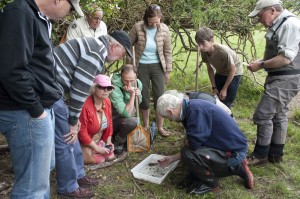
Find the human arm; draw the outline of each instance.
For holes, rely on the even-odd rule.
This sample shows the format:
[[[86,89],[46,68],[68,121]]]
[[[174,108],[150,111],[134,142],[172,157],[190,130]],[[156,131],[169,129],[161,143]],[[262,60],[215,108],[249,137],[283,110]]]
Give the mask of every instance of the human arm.
[[[231,63],[231,65],[230,63],[228,67],[229,69],[229,73],[226,80],[224,85],[223,86],[223,87],[219,93],[219,96],[221,100],[225,100],[225,99],[227,95],[227,90],[232,80],[233,79],[236,72],[236,68],[234,64],[235,63]]]
[[[136,97],[140,98],[139,97],[141,96],[141,92],[137,87],[130,85],[126,85],[122,88],[124,88],[124,90],[130,93],[130,97],[128,103],[127,101],[126,106],[125,108],[129,115],[132,115],[134,110]]]
[[[138,39],[137,32],[137,25],[135,24],[132,28],[129,33],[129,37],[131,42],[131,45],[134,47]],[[137,61],[132,59],[134,58],[130,58],[129,56],[126,56],[126,63],[129,64],[135,64],[136,67],[137,63],[133,63],[133,61]],[[135,55],[133,56],[136,57],[136,55],[135,51],[132,50],[132,51]]]
[[[83,32],[81,31],[79,26],[81,25],[78,22],[77,24],[77,20],[74,20],[69,26],[67,30],[66,41],[77,38],[85,36],[81,33]]]
[[[0,64],[1,68],[0,77],[0,83],[2,88],[8,96],[2,96],[10,99],[17,103],[21,109],[27,110],[31,117],[36,118],[42,118],[46,117],[46,113],[40,101],[39,95],[36,91],[37,87],[43,85],[37,85],[36,77],[33,71],[36,63],[32,62],[34,56],[40,55],[36,52],[40,46],[42,49],[47,50],[44,46],[37,42],[37,40],[49,43],[49,50],[50,48],[49,36],[41,30],[38,24],[43,22],[36,22],[40,19],[36,19],[24,10],[16,9],[11,9],[3,13],[2,14],[0,24],[0,45],[2,49],[0,56]],[[35,61],[41,57],[35,57]],[[50,65],[47,67],[55,67]]]
[[[206,61],[207,70],[210,81],[212,86],[213,94],[215,94],[219,95],[219,92],[216,86],[215,81],[214,72],[213,68],[208,61],[207,63]]]
[[[251,72],[255,72],[261,69],[274,68],[278,68],[288,64],[292,61],[291,60],[285,57],[281,54],[278,54],[278,55],[274,57],[271,59],[265,61],[261,60],[257,60],[250,63],[247,67]],[[263,61],[263,65],[262,63]]]
[[[172,70],[172,56],[171,41],[169,29],[167,25],[165,25],[166,33],[164,39],[164,41],[163,52],[166,64],[166,71],[164,71],[165,75],[164,77],[165,81],[165,84],[168,84],[170,77],[170,73]]]
[[[161,167],[166,167],[173,163],[174,162],[181,159],[181,155],[179,152],[175,154],[170,156],[166,156],[163,158],[159,160],[158,161],[158,165]]]

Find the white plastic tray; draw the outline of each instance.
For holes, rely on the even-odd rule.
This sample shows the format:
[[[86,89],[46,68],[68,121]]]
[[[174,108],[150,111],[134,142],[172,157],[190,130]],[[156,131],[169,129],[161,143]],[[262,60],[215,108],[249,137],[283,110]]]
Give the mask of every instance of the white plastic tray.
[[[179,162],[179,160],[174,162],[170,165],[169,166],[164,168],[160,167],[156,164],[158,160],[162,159],[165,156],[157,154],[156,154],[152,154],[149,156],[131,170],[132,173],[135,178],[140,179],[154,183],[159,184],[165,179],[168,174],[176,168]]]

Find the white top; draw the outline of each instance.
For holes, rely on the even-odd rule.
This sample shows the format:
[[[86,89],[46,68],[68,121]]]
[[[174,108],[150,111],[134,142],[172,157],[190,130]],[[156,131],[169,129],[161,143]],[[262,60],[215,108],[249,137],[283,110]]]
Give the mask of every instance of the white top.
[[[67,32],[67,35],[66,40],[74,39],[80,37],[93,37],[97,38],[102,35],[107,35],[107,27],[105,23],[101,20],[100,24],[95,31],[89,25],[85,17],[82,17],[75,20],[69,25]]]

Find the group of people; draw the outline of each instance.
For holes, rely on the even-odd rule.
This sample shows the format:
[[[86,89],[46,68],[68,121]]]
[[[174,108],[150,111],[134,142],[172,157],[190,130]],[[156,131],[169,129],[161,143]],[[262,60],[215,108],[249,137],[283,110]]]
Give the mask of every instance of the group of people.
[[[0,77],[0,131],[6,137],[10,150],[15,181],[10,198],[49,198],[50,185],[49,180],[50,171],[55,167],[59,194],[72,198],[90,198],[93,194],[91,187],[99,184],[99,180],[87,176],[84,170],[84,164],[97,164],[114,159],[117,147],[122,150],[126,145],[127,135],[137,126],[135,100],[140,104],[144,128],[149,128],[150,110],[150,91],[152,87],[155,114],[159,135],[166,137],[171,133],[163,128],[164,118],[182,123],[186,130],[186,141],[180,153],[159,160],[159,165],[164,167],[179,159],[188,166],[188,173],[178,187],[186,189],[188,193],[200,194],[218,190],[218,178],[237,174],[244,180],[246,188],[252,189],[254,185],[253,176],[248,166],[262,164],[268,161],[278,163],[283,161],[283,151],[287,130],[287,118],[288,104],[300,89],[300,53],[299,46],[300,25],[298,17],[283,9],[281,0],[260,0],[248,17],[256,17],[268,29],[266,35],[267,44],[264,58],[249,64],[248,69],[253,72],[263,69],[268,72],[265,84],[265,92],[256,109],[253,119],[257,127],[257,141],[253,152],[247,157],[248,146],[247,140],[232,116],[231,106],[235,99],[242,76],[242,66],[237,54],[227,46],[215,43],[213,31],[206,27],[199,28],[195,37],[203,60],[206,64],[213,94],[217,94],[220,100],[204,93],[189,93],[165,92],[165,86],[169,81],[172,68],[172,58],[170,34],[167,25],[162,22],[163,16],[160,6],[153,4],[147,7],[142,21],[136,23],[128,34],[119,29],[107,35],[107,27],[102,20],[103,12],[98,6],[93,5],[91,10],[83,12],[79,5],[79,0],[58,1],[28,0],[16,0],[6,6],[0,16],[0,31],[0,46],[7,49],[0,54],[0,66],[2,70]],[[51,24],[48,19],[57,20],[69,14],[74,9],[81,17],[70,24],[66,36],[66,41],[53,49],[50,39],[51,33]],[[126,56],[126,63],[122,67],[120,73],[113,74],[112,78],[105,75],[105,62],[113,62]],[[136,47],[134,57],[131,51],[132,46]]]

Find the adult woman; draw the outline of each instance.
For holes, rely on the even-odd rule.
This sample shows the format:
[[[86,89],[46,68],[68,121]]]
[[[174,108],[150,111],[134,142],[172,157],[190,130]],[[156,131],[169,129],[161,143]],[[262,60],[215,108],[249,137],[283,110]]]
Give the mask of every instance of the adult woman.
[[[112,124],[112,120],[111,103],[109,98],[109,94],[114,88],[108,76],[104,75],[99,75],[94,78],[94,83],[91,89],[90,96],[86,100],[83,106],[81,114],[79,119],[81,123],[80,130],[78,134],[78,138],[81,144],[84,159],[84,163],[87,164],[103,163],[106,160],[110,160],[114,159],[114,146],[111,141],[113,130]]]
[[[136,23],[132,28],[129,35],[132,43],[136,50],[135,53],[138,76],[143,85],[142,96],[143,99],[140,106],[145,129],[149,127],[150,103],[150,80],[151,82],[155,111],[157,100],[164,92],[164,84],[167,84],[169,80],[169,75],[172,70],[172,64],[171,41],[168,26],[161,22],[163,15],[160,6],[153,4],[146,9],[144,16],[144,20]],[[169,133],[163,129],[163,119],[160,115],[156,113],[156,116],[158,131],[162,136],[169,136]]]

